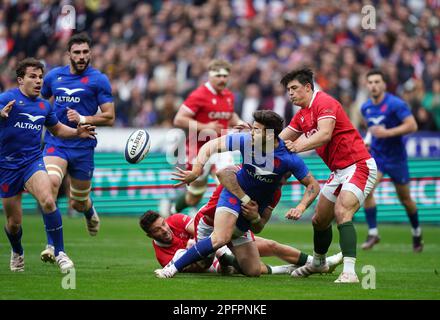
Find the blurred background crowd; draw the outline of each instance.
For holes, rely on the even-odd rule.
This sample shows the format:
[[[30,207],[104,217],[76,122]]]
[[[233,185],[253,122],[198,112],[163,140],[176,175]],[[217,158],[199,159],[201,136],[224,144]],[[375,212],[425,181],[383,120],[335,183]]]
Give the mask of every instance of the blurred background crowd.
[[[259,108],[272,109],[281,114],[289,121],[295,110],[289,103],[279,81],[284,73],[300,66],[310,66],[315,72],[317,85],[340,101],[354,124],[362,130],[363,126],[359,112],[360,105],[366,100],[365,74],[372,67],[380,67],[388,77],[388,89],[408,101],[421,130],[440,131],[440,0],[319,1],[315,0],[191,0],[181,1],[87,0],[65,1],[43,0],[3,0],[0,5],[0,91],[16,86],[14,69],[18,60],[28,56],[33,56],[44,61],[48,70],[59,65],[67,64],[66,45],[72,31],[63,28],[61,10],[64,5],[74,5],[76,13],[76,32],[86,31],[93,39],[92,65],[107,74],[112,85],[117,115],[117,127],[172,127],[173,116],[189,92],[207,79],[206,67],[211,58],[223,58],[234,64],[228,87],[235,93],[235,110],[245,120],[250,120],[253,111]],[[364,29],[362,7],[372,4],[376,14],[375,29]]]

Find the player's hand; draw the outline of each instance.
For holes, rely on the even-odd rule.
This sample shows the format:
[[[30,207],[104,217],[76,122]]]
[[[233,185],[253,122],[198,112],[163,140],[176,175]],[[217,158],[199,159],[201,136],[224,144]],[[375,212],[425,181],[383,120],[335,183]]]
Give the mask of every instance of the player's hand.
[[[70,109],[68,106],[67,108],[67,117],[70,122],[80,123],[80,115],[76,110]]]
[[[290,152],[297,153],[299,149],[299,145],[298,145],[297,141],[293,141],[287,140],[285,142],[286,149],[287,148]]]
[[[371,134],[377,138],[388,138],[389,136],[389,131],[383,126],[378,125],[370,127],[370,130]]]
[[[220,134],[222,130],[223,129],[224,129],[222,125],[217,121],[213,121],[211,122],[206,124],[204,128],[205,129],[209,129],[213,130],[218,134]]]
[[[259,207],[257,203],[253,199],[246,204],[242,204],[241,206],[243,217],[248,220],[251,221],[259,217],[259,213],[258,211]]]
[[[301,204],[299,204],[296,208],[292,208],[286,213],[285,217],[288,219],[292,220],[296,220],[300,219],[305,210],[305,206]]]
[[[188,170],[184,170],[176,166],[177,172],[173,172],[172,175],[176,176],[171,178],[171,180],[180,181],[180,182],[172,186],[176,188],[186,184],[188,185],[199,177],[199,176],[196,172]]]
[[[8,118],[9,114],[10,110],[11,112],[12,107],[14,104],[16,100],[11,100],[3,107],[0,113],[0,116],[3,118]]]
[[[233,129],[238,131],[239,132],[244,131],[248,131],[252,129],[252,127],[249,123],[245,122],[242,122],[237,125],[233,127]]]
[[[77,135],[81,138],[85,138],[96,139],[96,137],[94,137],[98,134],[95,132],[96,126],[94,126],[87,124],[83,124],[85,125],[78,125],[77,130]]]

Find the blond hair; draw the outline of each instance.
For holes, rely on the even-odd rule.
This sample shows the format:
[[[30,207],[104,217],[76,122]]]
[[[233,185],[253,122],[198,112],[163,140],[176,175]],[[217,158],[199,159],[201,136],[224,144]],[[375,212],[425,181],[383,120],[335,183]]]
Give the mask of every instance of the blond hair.
[[[222,69],[226,69],[229,73],[231,70],[232,66],[228,61],[219,59],[215,59],[211,61],[210,62],[208,65],[208,71],[216,71]]]

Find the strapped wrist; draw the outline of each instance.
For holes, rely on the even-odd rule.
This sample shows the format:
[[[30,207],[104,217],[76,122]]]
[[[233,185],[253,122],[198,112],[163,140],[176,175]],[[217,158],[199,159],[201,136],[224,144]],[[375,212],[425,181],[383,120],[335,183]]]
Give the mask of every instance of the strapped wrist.
[[[86,123],[86,119],[85,116],[81,115],[79,115],[79,124],[85,124]]]
[[[245,196],[244,196],[239,200],[245,205],[251,201],[251,199],[246,193]]]

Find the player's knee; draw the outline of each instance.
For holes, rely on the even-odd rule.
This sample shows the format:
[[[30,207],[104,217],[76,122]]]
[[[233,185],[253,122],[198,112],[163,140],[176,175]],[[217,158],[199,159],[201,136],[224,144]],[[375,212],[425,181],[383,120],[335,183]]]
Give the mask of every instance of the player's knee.
[[[257,266],[254,266],[247,268],[244,270],[243,271],[244,274],[249,277],[260,277],[261,273],[261,268],[259,264],[255,265]]]
[[[43,196],[41,200],[39,201],[39,205],[40,205],[43,211],[43,212],[47,213],[55,211],[56,207],[56,204],[52,195],[50,194],[46,194],[48,195]]]
[[[406,197],[402,199],[401,200],[402,205],[406,208],[412,208],[410,207],[415,206],[415,204],[410,197]]]
[[[267,240],[266,246],[267,245],[270,251],[270,252],[275,253],[278,249],[278,243],[276,241],[272,240]]]
[[[73,209],[74,209],[79,212],[85,212],[87,209],[87,201],[81,201],[73,199],[72,201],[72,205]]]
[[[325,229],[326,226],[322,218],[315,213],[313,217],[312,218],[312,224],[315,230],[316,229],[321,230]]]
[[[21,216],[19,217],[8,217],[7,222],[7,227],[8,233],[13,234],[17,234],[21,228],[22,222]]]

